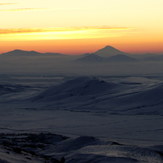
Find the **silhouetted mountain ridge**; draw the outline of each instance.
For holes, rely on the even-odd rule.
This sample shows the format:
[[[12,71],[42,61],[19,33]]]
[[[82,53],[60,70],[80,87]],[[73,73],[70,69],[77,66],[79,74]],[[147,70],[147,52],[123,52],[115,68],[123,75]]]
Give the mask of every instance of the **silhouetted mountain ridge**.
[[[15,50],[0,54],[3,56],[38,56],[42,55],[40,56],[49,55],[58,56],[62,56],[65,54],[57,53],[42,53],[35,51],[28,51],[17,49],[15,49]]]
[[[76,60],[76,61],[84,63],[94,63],[109,62],[134,62],[138,60],[132,57],[130,57],[126,55],[122,54],[118,54],[114,56],[109,57],[105,58],[107,57],[101,57],[97,55],[93,54],[89,54],[91,55],[87,55],[80,58]]]
[[[0,56],[3,56],[5,59],[6,55],[8,57],[13,56],[11,57],[18,56],[16,57],[23,56],[38,56],[36,57],[43,56],[58,56],[58,57],[62,56],[66,56],[71,59],[72,58],[73,60],[73,57],[77,57],[78,58],[74,61],[85,63],[90,63],[111,62],[125,62],[142,61],[146,61],[144,62],[153,61],[162,61],[163,59],[163,55],[159,54],[150,54],[152,53],[142,55],[138,54],[137,55],[126,53],[111,46],[105,46],[105,47],[100,49],[93,53],[89,53],[81,55],[68,55],[60,53],[47,52],[43,53],[35,51],[29,51],[18,49],[4,53],[3,52]]]
[[[115,48],[111,46],[105,46],[104,48],[100,49],[93,53],[93,54],[103,57],[109,57],[119,54],[128,54]]]
[[[88,55],[84,55],[80,58],[76,60],[78,61],[87,63],[89,62],[89,63],[106,62],[131,62],[136,61],[138,60],[133,57],[129,56],[129,54],[121,51],[111,46],[105,46],[105,47],[99,50],[94,53],[86,54]]]

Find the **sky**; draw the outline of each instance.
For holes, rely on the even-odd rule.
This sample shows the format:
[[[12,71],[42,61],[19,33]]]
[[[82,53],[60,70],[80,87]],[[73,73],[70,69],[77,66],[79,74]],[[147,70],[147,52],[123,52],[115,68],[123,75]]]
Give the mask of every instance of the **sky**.
[[[163,52],[163,8],[162,10],[163,0],[84,0],[18,0],[0,0],[0,53],[15,49],[34,50],[42,52],[57,52],[71,54],[78,54],[92,52],[107,45],[113,46],[121,50],[132,53],[159,53]]]

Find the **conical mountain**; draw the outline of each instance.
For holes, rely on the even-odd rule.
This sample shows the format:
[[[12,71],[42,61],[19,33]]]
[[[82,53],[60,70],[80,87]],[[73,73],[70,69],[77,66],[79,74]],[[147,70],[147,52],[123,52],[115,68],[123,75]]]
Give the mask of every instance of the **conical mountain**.
[[[115,48],[111,46],[105,46],[104,48],[100,49],[93,54],[97,55],[101,57],[109,57],[119,54],[126,54],[126,53]]]

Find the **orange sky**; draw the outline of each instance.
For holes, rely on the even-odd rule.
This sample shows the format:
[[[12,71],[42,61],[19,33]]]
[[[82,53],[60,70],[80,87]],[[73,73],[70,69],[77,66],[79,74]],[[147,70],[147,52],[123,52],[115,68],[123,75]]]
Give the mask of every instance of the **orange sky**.
[[[42,52],[58,52],[70,54],[77,54],[89,52],[93,52],[107,45],[113,46],[127,52],[137,53],[156,52],[163,52],[163,23],[162,19],[163,15],[163,9],[162,11],[163,1],[161,0],[139,0],[135,1],[127,0],[69,0],[62,0],[58,1],[54,0],[48,0],[41,2],[38,0],[22,0],[7,0],[3,1],[0,1],[0,15],[2,18],[0,24],[0,53],[15,49],[34,50]]]

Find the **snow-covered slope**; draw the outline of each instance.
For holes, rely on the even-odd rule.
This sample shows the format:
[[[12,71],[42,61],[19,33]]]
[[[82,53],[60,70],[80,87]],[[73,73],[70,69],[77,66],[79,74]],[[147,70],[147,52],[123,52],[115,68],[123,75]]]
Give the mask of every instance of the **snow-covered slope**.
[[[46,101],[61,100],[65,100],[69,98],[78,98],[78,100],[83,97],[88,97],[93,96],[91,97],[98,95],[98,96],[105,93],[106,92],[111,92],[116,88],[118,87],[118,84],[105,82],[105,81],[92,77],[79,77],[66,82],[62,84],[57,86],[51,87],[34,98],[35,101]]]
[[[163,140],[162,117],[163,77],[141,76],[119,76],[81,77],[70,76],[66,77],[61,76],[49,77],[40,76],[40,78],[32,76],[32,77],[19,76],[7,78],[1,75],[1,91],[4,92],[0,97],[0,162],[7,163],[20,163],[24,162],[33,163],[40,163],[45,162],[52,163],[57,162],[64,163],[106,163],[110,162],[117,163],[163,163],[163,148],[162,144]]]
[[[148,84],[144,84],[135,82],[135,83],[131,82],[125,83],[127,82],[110,82],[102,80],[97,78],[85,77],[79,77],[66,82],[56,86],[49,88],[33,98],[32,97],[32,102],[50,106],[53,108],[58,108],[74,110],[79,110],[96,111],[100,112],[101,111],[105,111],[112,114],[163,114],[162,105],[163,107],[163,99],[162,101],[163,93],[163,83]]]
[[[163,159],[162,153],[163,151],[161,150],[158,151],[157,148],[153,149],[149,146],[145,147],[141,146],[134,146],[122,144],[115,142],[108,141],[88,136],[82,136],[75,138],[65,137],[61,135],[57,135],[50,133],[30,134],[27,133],[23,134],[6,134],[0,135],[0,142],[2,143],[0,146],[2,148],[0,151],[0,163],[20,163],[18,162],[38,163],[44,162],[51,163],[109,163],[162,163]]]
[[[24,90],[29,87],[20,85],[8,84],[0,84],[0,95],[13,93],[16,92],[24,91]]]

